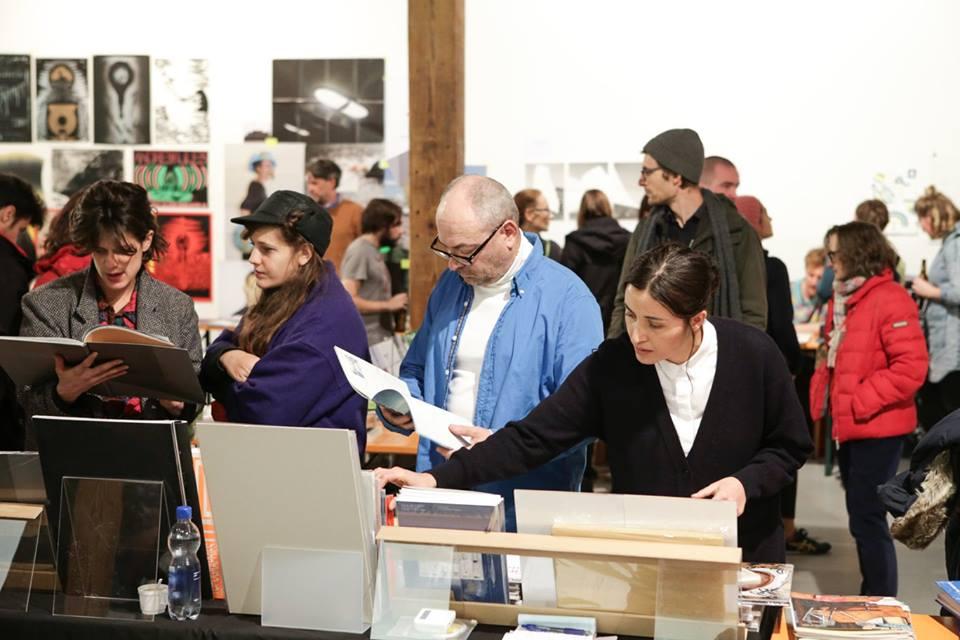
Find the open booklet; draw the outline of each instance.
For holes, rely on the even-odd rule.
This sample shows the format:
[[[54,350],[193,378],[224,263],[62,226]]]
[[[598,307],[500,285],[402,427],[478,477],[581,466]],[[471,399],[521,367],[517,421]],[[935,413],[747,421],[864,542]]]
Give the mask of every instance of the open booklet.
[[[454,451],[471,444],[469,440],[451,433],[449,429],[450,425],[471,425],[472,421],[412,397],[406,384],[401,380],[379,369],[370,363],[338,347],[334,347],[338,360],[351,387],[362,396],[397,413],[411,416],[415,430],[420,436],[428,439],[440,446]]]
[[[187,350],[174,345],[168,339],[113,325],[103,325],[87,331],[82,340],[58,337],[0,336],[0,365],[15,383],[22,386],[39,384],[56,378],[54,355],[61,355],[68,365],[76,365],[94,352],[98,354],[95,365],[120,358],[129,367],[126,374],[91,388],[92,393],[109,396],[137,396],[202,403],[204,396]]]

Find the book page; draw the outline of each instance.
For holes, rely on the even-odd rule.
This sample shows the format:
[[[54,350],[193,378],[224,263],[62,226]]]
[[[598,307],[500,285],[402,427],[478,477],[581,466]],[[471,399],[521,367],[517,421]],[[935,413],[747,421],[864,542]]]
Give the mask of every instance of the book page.
[[[84,342],[88,344],[110,343],[117,344],[140,344],[154,346],[165,346],[170,347],[174,346],[170,340],[162,336],[156,336],[140,332],[123,327],[112,325],[103,325],[88,331],[84,338]]]

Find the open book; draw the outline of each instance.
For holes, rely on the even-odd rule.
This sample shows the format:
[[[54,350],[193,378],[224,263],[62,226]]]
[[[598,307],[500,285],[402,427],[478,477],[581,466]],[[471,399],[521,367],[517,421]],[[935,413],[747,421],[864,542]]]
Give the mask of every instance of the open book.
[[[349,384],[361,396],[398,413],[411,416],[416,431],[421,437],[429,439],[440,446],[454,451],[470,444],[469,440],[449,432],[449,425],[471,425],[472,421],[412,397],[406,384],[401,380],[391,375],[360,358],[338,347],[333,347]]]
[[[119,326],[105,325],[90,330],[81,341],[68,338],[46,337],[0,336],[0,365],[15,383],[22,386],[33,385],[56,379],[54,355],[60,354],[68,365],[75,365],[94,352],[98,354],[95,365],[117,359],[123,360],[129,367],[127,373],[92,388],[89,392],[107,396],[135,396],[203,403],[204,396],[187,350],[173,345],[168,339],[139,332]]]

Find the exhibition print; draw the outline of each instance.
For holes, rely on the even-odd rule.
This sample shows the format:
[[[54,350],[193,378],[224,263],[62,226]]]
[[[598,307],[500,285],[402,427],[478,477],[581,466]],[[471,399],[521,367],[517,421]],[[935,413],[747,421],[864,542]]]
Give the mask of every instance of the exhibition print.
[[[153,59],[153,73],[154,89],[153,93],[155,144],[184,144],[209,142],[208,100],[207,87],[208,83],[207,60],[201,59]]]
[[[123,151],[118,149],[107,150],[97,149],[53,149],[51,162],[53,193],[50,204],[54,206],[61,206],[74,194],[101,179],[123,180],[124,174]]]
[[[26,151],[17,151],[0,154],[0,173],[11,174],[20,178],[30,184],[38,193],[42,193],[42,178],[43,158]]]
[[[31,105],[30,55],[0,55],[0,142],[31,142]]]
[[[146,144],[150,142],[150,87],[149,58],[145,56],[94,56],[94,137],[96,143],[119,144]]]
[[[273,60],[273,134],[281,141],[327,144],[348,143],[382,143],[384,139],[384,59],[319,59],[315,60]]]
[[[134,151],[134,182],[146,189],[152,202],[158,206],[181,205],[203,207],[207,206],[207,153],[188,151]]]
[[[86,59],[37,59],[36,64],[36,76],[37,88],[36,107],[37,141],[72,141],[89,140],[89,85]]]
[[[160,212],[158,216],[159,233],[166,239],[168,246],[166,253],[158,260],[153,263],[153,276],[191,296],[195,301],[208,302],[212,300],[212,292],[211,225],[211,215],[207,213],[182,213]]]

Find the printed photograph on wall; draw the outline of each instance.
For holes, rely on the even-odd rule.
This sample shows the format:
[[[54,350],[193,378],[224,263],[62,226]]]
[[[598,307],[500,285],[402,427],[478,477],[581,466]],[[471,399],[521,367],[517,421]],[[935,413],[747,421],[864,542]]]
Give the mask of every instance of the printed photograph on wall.
[[[152,274],[158,279],[182,291],[198,302],[210,302],[212,298],[211,215],[206,213],[159,212],[158,217],[159,230],[168,243],[168,248],[162,258],[152,263]]]
[[[0,142],[31,142],[31,100],[30,55],[0,55]]]
[[[53,149],[51,158],[52,176],[52,194],[48,205],[62,207],[72,195],[100,179],[123,180],[124,176],[123,151],[118,149],[105,150],[99,149]]]
[[[225,260],[245,260],[249,250],[249,243],[241,238],[242,226],[230,222],[230,218],[251,214],[273,191],[284,189],[303,192],[304,182],[305,145],[301,143],[288,143],[270,144],[259,142],[226,145],[224,151],[225,209],[223,233],[224,255]]]
[[[158,206],[182,205],[186,206],[203,207],[207,206],[207,153],[190,151],[134,151],[134,182],[146,189],[152,202]]]
[[[37,59],[36,64],[36,80],[37,86],[36,105],[37,141],[74,141],[89,140],[89,100],[88,67],[86,59]]]
[[[273,134],[281,141],[316,143],[378,143],[384,140],[384,59],[321,59],[317,60],[273,60]]]
[[[153,99],[155,144],[185,144],[209,142],[208,99],[207,87],[208,83],[208,60],[200,59],[168,59],[158,58],[153,60]]]
[[[383,144],[308,144],[306,148],[308,166],[316,159],[326,159],[334,161],[341,168],[341,175],[337,190],[341,197],[348,198],[363,204],[374,198],[387,197],[384,188],[385,173],[383,167],[385,157]]]
[[[119,144],[148,144],[150,140],[150,85],[149,58],[145,56],[95,56],[93,60],[94,94],[94,137],[96,143]]]
[[[42,180],[43,158],[27,151],[12,151],[0,154],[0,173],[6,173],[14,175],[22,179],[34,187],[37,191],[42,193]]]

